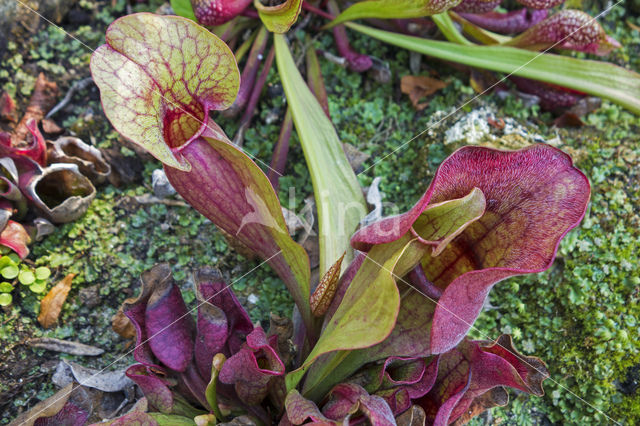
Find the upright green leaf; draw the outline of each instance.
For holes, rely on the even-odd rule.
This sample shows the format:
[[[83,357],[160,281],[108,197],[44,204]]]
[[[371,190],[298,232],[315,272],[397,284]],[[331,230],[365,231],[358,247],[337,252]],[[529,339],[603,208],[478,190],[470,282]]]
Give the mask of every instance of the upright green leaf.
[[[552,54],[546,54],[505,46],[467,46],[403,35],[376,29],[348,22],[350,28],[390,44],[430,56],[475,67],[506,73],[554,84],[608,99],[627,108],[640,115],[640,74],[606,62],[579,59]]]
[[[176,15],[184,17],[192,20],[197,22],[197,20],[190,0],[170,0],[171,7]]]
[[[322,276],[347,249],[346,265],[350,257],[349,239],[367,210],[360,186],[343,150],[335,129],[297,69],[284,36],[275,34],[276,58],[281,79],[312,179],[319,220],[320,272]]]
[[[332,26],[349,21],[359,19],[373,18],[388,19],[397,19],[414,18],[434,15],[445,11],[458,5],[461,0],[446,0],[442,1],[434,0],[369,0],[359,2],[354,4],[345,10],[334,20],[328,26]]]
[[[427,250],[427,246],[422,244],[408,234],[394,242],[373,246],[346,292],[338,309],[326,326],[319,340],[301,368],[289,374],[286,379],[288,389],[294,388],[313,361],[321,355],[331,352],[341,350],[343,355],[347,355],[349,350],[371,346],[384,340],[391,332],[394,327],[400,304],[400,296],[394,277],[404,275],[417,264]],[[322,372],[318,374],[318,379],[323,379],[333,371],[333,367],[339,363],[339,358],[334,364],[325,366]]]
[[[436,14],[431,17],[438,27],[438,28],[449,41],[460,44],[467,45],[475,45],[464,37],[460,31],[459,32],[448,13],[444,12],[445,13]]]

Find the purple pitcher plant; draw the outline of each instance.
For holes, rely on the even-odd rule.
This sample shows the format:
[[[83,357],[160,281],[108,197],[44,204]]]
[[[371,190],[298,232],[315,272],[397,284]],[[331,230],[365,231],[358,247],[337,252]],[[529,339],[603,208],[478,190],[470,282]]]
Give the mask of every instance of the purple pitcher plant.
[[[220,275],[207,268],[194,274],[197,307],[189,311],[166,265],[159,265],[143,275],[139,297],[124,302],[123,311],[136,328],[135,364],[126,372],[142,389],[147,401],[146,409],[138,407],[112,423],[177,424],[339,424],[368,422],[375,425],[462,423],[492,406],[507,404],[506,387],[542,396],[542,383],[549,375],[542,360],[519,354],[508,335],[492,341],[473,341],[466,337],[494,285],[510,276],[542,272],[551,266],[561,239],[582,220],[589,200],[590,184],[565,153],[542,143],[513,152],[471,146],[459,149],[441,164],[426,192],[409,211],[365,226],[353,234],[344,256],[335,256],[311,293],[309,259],[304,249],[288,235],[277,196],[265,174],[241,149],[230,142],[208,113],[232,106],[241,78],[232,53],[221,40],[190,20],[137,13],[115,21],[108,30],[105,44],[97,49],[90,64],[108,118],[117,130],[162,161],[169,180],[183,198],[225,232],[267,262],[282,279],[297,306],[291,327],[272,327],[267,331],[253,323]],[[315,98],[302,92],[312,122],[316,111],[327,118]],[[279,65],[298,81],[292,62],[279,51]],[[276,38],[276,49],[284,47],[284,38]]]

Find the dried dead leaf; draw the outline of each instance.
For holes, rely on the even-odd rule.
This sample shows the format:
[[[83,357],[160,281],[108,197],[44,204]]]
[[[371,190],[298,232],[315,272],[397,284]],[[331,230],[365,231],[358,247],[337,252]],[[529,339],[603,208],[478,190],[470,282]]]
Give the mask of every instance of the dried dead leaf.
[[[27,140],[27,136],[31,134],[27,126],[30,119],[35,119],[37,124],[43,119],[48,111],[55,105],[58,92],[57,84],[47,79],[43,73],[40,73],[36,81],[32,96],[28,105],[25,113],[16,128],[13,135],[15,145],[19,146]]]
[[[416,76],[408,75],[401,78],[401,92],[408,95],[414,108],[419,111],[423,110],[428,106],[428,102],[420,103],[420,99],[431,95],[447,86],[447,83],[440,80],[425,76]]]
[[[58,135],[63,133],[64,129],[59,126],[56,122],[51,119],[44,118],[41,123],[44,132],[51,135]]]
[[[18,121],[18,117],[15,102],[8,92],[3,92],[0,98],[0,119],[2,120],[9,121],[15,123]]]
[[[33,338],[26,341],[27,346],[58,352],[81,356],[97,356],[105,352],[103,349],[93,346],[71,341],[52,338]]]
[[[39,418],[46,417],[51,417],[57,414],[63,408],[70,396],[73,389],[73,384],[70,384],[55,394],[45,400],[38,403],[29,410],[23,413],[10,423],[10,426],[30,426],[34,425]]]
[[[397,426],[424,426],[426,422],[426,415],[424,411],[420,406],[416,405],[412,405],[410,409],[406,411],[401,415],[396,418]]]
[[[76,274],[69,274],[55,285],[42,300],[40,306],[40,312],[38,318],[38,322],[45,328],[51,328],[57,321],[64,303],[70,290],[72,281]]]
[[[336,292],[341,269],[342,262],[346,253],[343,254],[329,269],[322,278],[310,298],[311,312],[318,317],[322,317],[327,311],[334,297]]]
[[[129,319],[124,313],[121,305],[116,314],[112,318],[112,328],[115,332],[121,336],[126,339],[131,339],[135,338],[136,334],[135,329],[132,323]]]

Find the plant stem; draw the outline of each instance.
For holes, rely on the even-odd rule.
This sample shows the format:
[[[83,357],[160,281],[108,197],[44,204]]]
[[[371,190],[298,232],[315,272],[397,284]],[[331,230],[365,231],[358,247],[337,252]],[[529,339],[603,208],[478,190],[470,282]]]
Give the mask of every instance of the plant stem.
[[[253,87],[244,113],[242,117],[240,126],[235,138],[234,139],[234,143],[239,146],[242,146],[242,144],[244,133],[251,123],[252,118],[255,114],[256,108],[263,88],[274,61],[275,53],[273,46],[272,46],[259,75]]]
[[[233,104],[230,108],[223,112],[223,115],[230,118],[235,117],[246,105],[252,92],[262,57],[268,41],[269,33],[263,25],[258,32],[248,57],[242,73],[240,86],[237,97]]]
[[[289,149],[290,138],[293,130],[293,119],[290,108],[287,108],[277,143],[272,155],[272,159],[268,173],[268,177],[275,191],[278,192],[279,182],[279,178],[284,172]]]

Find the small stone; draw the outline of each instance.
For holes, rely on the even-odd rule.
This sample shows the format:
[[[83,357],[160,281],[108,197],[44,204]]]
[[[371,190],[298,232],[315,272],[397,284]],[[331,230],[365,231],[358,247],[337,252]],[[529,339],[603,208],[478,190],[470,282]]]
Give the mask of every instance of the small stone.
[[[101,304],[101,300],[98,289],[98,285],[88,287],[84,288],[79,291],[79,297],[81,302],[83,306],[89,308],[93,308]]]
[[[152,174],[152,185],[154,193],[158,198],[165,198],[173,195],[177,192],[172,186],[169,181],[163,169],[155,169]]]
[[[249,295],[247,299],[248,303],[253,304],[255,304],[259,301],[258,297],[254,294],[253,293]]]

